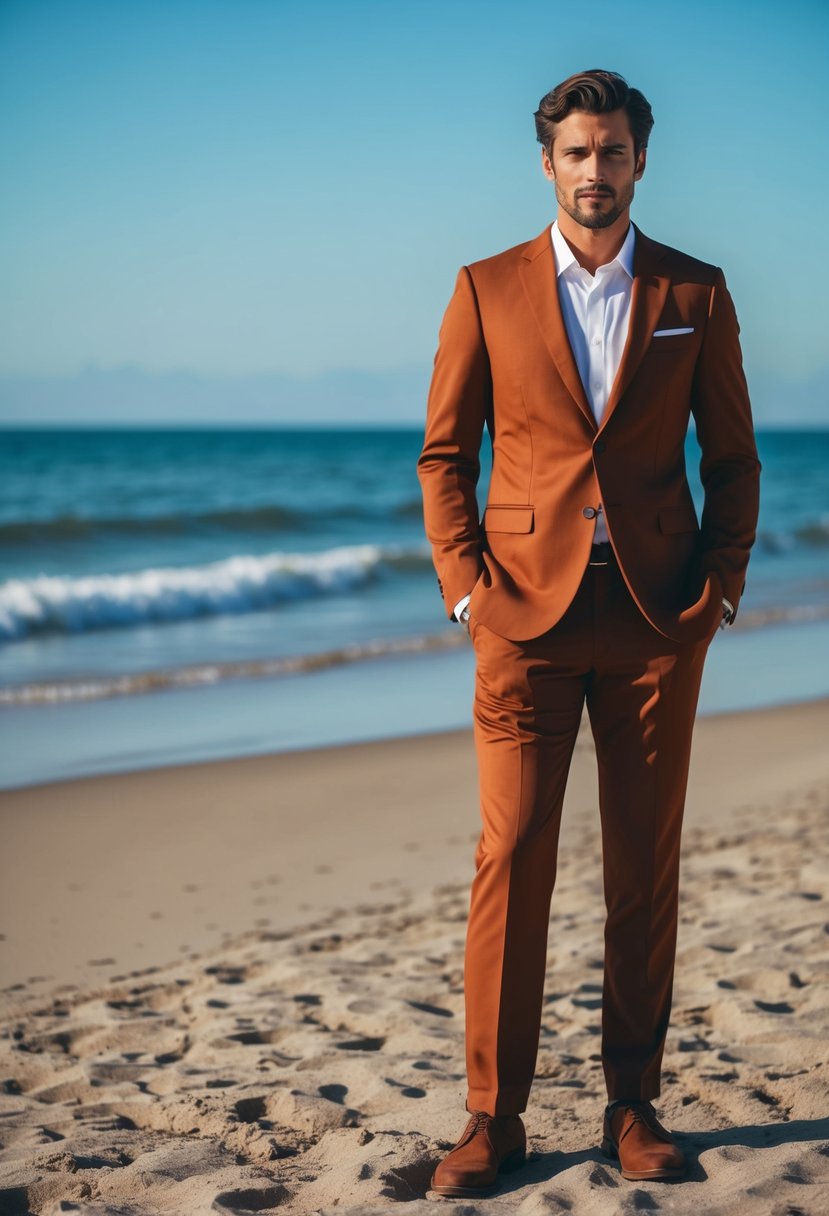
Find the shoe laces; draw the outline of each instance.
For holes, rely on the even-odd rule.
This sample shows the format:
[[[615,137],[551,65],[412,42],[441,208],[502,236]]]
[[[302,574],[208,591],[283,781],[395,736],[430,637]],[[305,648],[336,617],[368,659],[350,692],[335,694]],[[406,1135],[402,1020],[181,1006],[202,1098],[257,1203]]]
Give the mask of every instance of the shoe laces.
[[[650,1128],[650,1120],[646,1116],[645,1112],[652,1117],[656,1117],[651,1102],[643,1099],[636,1101],[620,1101],[612,1105],[608,1113],[611,1119],[616,1109],[621,1108],[631,1113],[631,1121],[624,1135],[628,1133],[637,1122]]]

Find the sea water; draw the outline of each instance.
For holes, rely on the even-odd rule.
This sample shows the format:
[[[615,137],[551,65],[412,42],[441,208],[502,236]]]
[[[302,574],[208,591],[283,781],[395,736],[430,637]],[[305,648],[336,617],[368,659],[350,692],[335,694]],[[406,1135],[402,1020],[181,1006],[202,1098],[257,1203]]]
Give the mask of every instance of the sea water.
[[[8,786],[140,766],[295,748],[469,726],[474,662],[463,630],[447,621],[425,538],[416,468],[422,430],[85,429],[0,431],[0,784]],[[802,699],[829,693],[829,507],[826,500],[829,431],[760,430],[757,439],[762,468],[760,523],[736,626],[716,634],[709,652],[700,703],[701,713]],[[702,508],[698,448],[692,428],[686,443],[686,465],[699,516]],[[485,502],[488,463],[485,443],[478,501]]]

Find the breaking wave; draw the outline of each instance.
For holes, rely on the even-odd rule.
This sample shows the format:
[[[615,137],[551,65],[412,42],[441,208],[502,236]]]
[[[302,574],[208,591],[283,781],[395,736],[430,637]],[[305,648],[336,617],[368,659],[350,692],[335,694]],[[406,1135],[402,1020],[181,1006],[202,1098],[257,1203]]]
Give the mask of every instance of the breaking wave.
[[[262,555],[241,555],[198,566],[151,568],[128,573],[79,576],[44,576],[8,580],[0,585],[0,641],[11,641],[46,633],[69,634],[107,628],[124,628],[227,614],[240,614],[270,609],[284,602],[348,592],[374,581],[388,571],[415,572],[431,567],[427,548],[364,545],[338,547],[315,553],[278,552]]]

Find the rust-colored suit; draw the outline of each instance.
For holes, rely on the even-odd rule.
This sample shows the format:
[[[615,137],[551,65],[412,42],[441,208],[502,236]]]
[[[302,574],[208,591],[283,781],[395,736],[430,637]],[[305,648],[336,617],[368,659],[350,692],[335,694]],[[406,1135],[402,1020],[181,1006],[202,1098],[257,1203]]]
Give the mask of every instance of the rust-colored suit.
[[[678,856],[694,718],[706,650],[721,620],[723,595],[738,609],[758,514],[760,472],[734,310],[721,270],[636,233],[629,333],[600,427],[586,399],[560,310],[549,225],[535,239],[461,269],[440,330],[418,472],[424,497],[424,519],[447,612],[470,591],[470,631],[477,657],[474,715],[483,826],[475,858],[465,965],[468,1108],[515,1114],[526,1108],[537,1054],[550,908],[564,788],[583,707],[586,701],[598,757],[607,910],[602,1055],[609,1097],[656,1097],[671,1000],[677,914]],[[696,421],[705,504],[699,524],[686,476],[683,447],[692,411]],[[475,492],[484,425],[492,436],[493,460],[488,500],[480,523]],[[589,565],[597,509],[601,502],[614,557],[607,566]],[[654,339],[655,330],[691,330]]]

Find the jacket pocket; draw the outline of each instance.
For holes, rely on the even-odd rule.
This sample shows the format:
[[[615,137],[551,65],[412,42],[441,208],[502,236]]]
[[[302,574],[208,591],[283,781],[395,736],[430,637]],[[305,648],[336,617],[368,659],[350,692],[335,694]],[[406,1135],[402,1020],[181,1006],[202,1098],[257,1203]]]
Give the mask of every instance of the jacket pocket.
[[[496,506],[487,506],[485,510],[482,525],[485,532],[529,533],[533,531],[534,517],[534,510],[532,506],[518,505],[498,505]]]
[[[659,530],[664,533],[676,533],[698,531],[699,527],[694,506],[688,502],[661,507],[658,512]]]

